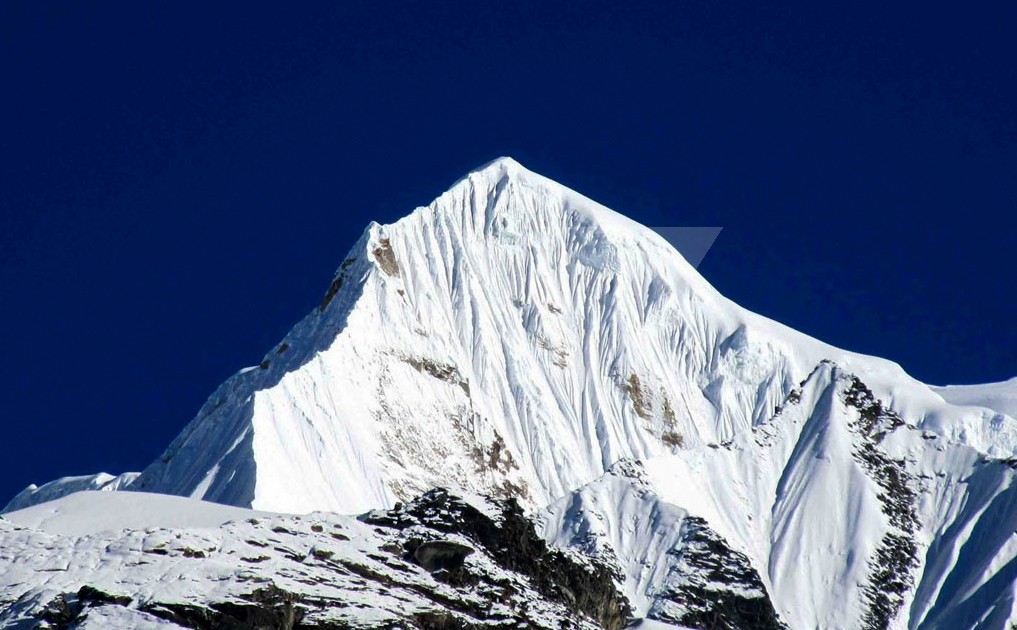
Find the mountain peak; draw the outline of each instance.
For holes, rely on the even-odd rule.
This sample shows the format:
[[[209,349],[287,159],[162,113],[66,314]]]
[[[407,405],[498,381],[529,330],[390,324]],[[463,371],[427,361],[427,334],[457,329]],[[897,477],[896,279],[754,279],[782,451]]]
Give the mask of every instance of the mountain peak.
[[[517,179],[538,177],[549,184],[558,185],[552,180],[545,178],[526,168],[511,156],[501,156],[478,166],[472,169],[453,183],[445,194],[456,190],[458,186],[471,185],[494,190],[500,186],[504,186],[507,181]]]
[[[484,174],[489,173],[510,175],[522,172],[531,172],[510,156],[500,156],[470,171],[470,174]]]
[[[671,245],[655,231],[555,180],[527,168],[512,157],[503,156],[483,164],[455,182],[448,190],[428,205],[384,228],[410,224],[415,229],[421,229],[419,221],[439,220],[448,222],[444,228],[469,233],[476,238],[499,240],[503,243],[518,236],[529,236],[538,241],[554,234],[575,245],[579,241],[595,238],[605,247],[633,245],[637,248],[650,251],[656,256],[672,257],[677,253]],[[530,239],[524,238],[513,241],[521,246],[530,243]]]
[[[873,383],[875,394],[898,402],[902,416],[934,418],[943,400],[887,362],[840,351],[742,309],[721,297],[659,234],[503,156],[470,173],[429,204],[390,225],[372,224],[343,262],[321,304],[265,355],[260,365],[241,372],[215,392],[193,422],[130,488],[178,494],[265,510],[300,513],[321,510],[357,513],[405,500],[439,485],[477,494],[515,497],[529,507],[538,507],[600,476],[620,459],[642,460],[705,444],[721,443],[766,421],[820,360],[830,358]]]

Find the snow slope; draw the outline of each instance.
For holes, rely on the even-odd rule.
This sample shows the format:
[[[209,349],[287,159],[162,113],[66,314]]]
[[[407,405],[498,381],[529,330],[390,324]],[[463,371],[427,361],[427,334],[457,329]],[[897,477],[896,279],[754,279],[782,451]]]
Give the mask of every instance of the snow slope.
[[[984,407],[1013,418],[1017,418],[1017,377],[1007,381],[980,385],[957,385],[931,388],[951,404]]]
[[[40,503],[54,500],[79,491],[91,490],[112,491],[121,489],[136,479],[139,473],[126,473],[116,476],[105,473],[100,473],[93,475],[65,477],[46,483],[42,486],[30,485],[16,496],[1,510],[0,514],[17,510]]]
[[[86,536],[113,529],[182,528],[215,528],[229,521],[270,514],[175,496],[137,493],[82,491],[48,502],[4,514],[3,518],[17,525],[64,536]]]
[[[744,310],[722,297],[657,234],[505,157],[470,174],[429,205],[388,226],[372,224],[345,259],[321,305],[287,335],[258,368],[247,368],[222,385],[166,452],[130,488],[203,498],[218,502],[279,512],[358,512],[403,500],[438,484],[517,497],[535,509],[592,480],[621,458],[646,459],[681,448],[725,441],[767,419],[792,388],[822,359],[830,359],[858,374],[909,422],[948,432],[963,423],[980,426],[982,410],[952,406],[891,362],[841,351]],[[999,453],[1012,453],[1017,442],[1017,421],[1003,416],[990,428],[950,436]]]
[[[1013,606],[1017,561],[1017,492],[1013,460],[990,460],[974,449],[911,426],[872,396],[863,381],[825,362],[794,392],[773,419],[720,445],[705,446],[645,461],[637,475],[610,474],[551,505],[544,516],[545,535],[556,543],[581,549],[598,547],[600,557],[613,558],[626,571],[626,589],[642,613],[687,624],[679,585],[696,574],[687,568],[674,569],[686,546],[672,522],[692,514],[702,518],[733,549],[748,556],[782,619],[793,628],[1004,628],[1017,619]],[[673,515],[658,526],[641,526],[661,519],[661,515]]]

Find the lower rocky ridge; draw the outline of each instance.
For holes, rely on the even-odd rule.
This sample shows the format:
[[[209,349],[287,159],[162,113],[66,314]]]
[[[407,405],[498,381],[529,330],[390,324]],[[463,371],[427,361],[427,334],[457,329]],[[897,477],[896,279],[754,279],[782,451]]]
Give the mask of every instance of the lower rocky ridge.
[[[734,550],[699,517],[687,516],[682,523],[681,546],[668,552],[677,557],[664,588],[656,594],[656,599],[647,616],[653,619],[680,624],[685,627],[718,630],[736,630],[746,628],[762,630],[785,630],[789,627],[781,621],[767,593],[761,578],[746,555]]]
[[[880,449],[880,444],[886,434],[906,424],[899,416],[886,408],[857,376],[848,376],[849,385],[843,393],[844,403],[858,410],[858,419],[851,424],[851,429],[858,437],[853,454],[879,488],[878,499],[891,528],[883,536],[873,558],[869,560],[870,571],[868,584],[863,588],[867,606],[863,621],[866,628],[874,630],[888,627],[905,603],[907,594],[914,588],[914,572],[918,564],[918,546],[914,537],[920,525],[916,508],[917,496],[914,476],[907,471],[906,461],[893,459]]]
[[[405,551],[420,560],[422,547],[433,544],[434,532],[463,537],[474,543],[500,567],[528,577],[530,587],[547,600],[562,605],[573,615],[595,621],[601,628],[623,628],[631,612],[628,601],[616,590],[611,570],[603,564],[575,553],[549,546],[536,532],[532,521],[526,517],[519,503],[513,498],[497,501],[501,514],[487,514],[444,489],[435,489],[407,505],[384,512],[372,512],[360,517],[363,522],[397,528],[403,533],[402,542]],[[462,561],[441,567],[434,574],[437,578],[459,587],[480,588],[480,575],[469,571]]]
[[[216,529],[160,529],[112,531],[80,537],[55,535],[0,519],[0,578],[0,627],[80,628],[158,626],[200,629],[221,628],[419,628],[424,629],[519,628],[623,628],[631,612],[627,599],[617,592],[607,568],[576,553],[547,546],[515,501],[463,500],[439,488],[392,510],[372,512],[358,518],[319,513],[302,516],[270,516],[227,523]]]

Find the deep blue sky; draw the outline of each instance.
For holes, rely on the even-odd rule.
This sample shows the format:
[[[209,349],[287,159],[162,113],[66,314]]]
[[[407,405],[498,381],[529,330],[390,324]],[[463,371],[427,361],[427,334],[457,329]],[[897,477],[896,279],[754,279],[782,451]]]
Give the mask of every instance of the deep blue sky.
[[[4,2],[0,7],[0,401],[0,504],[27,483],[87,472],[138,470],[159,454],[223,378],[253,363],[321,298],[338,263],[369,221],[390,222],[436,196],[467,170],[504,153],[648,225],[717,225],[725,228],[700,270],[724,293],[743,305],[845,348],[892,358],[920,379],[936,383],[1002,380],[1017,374],[1017,341],[1014,248],[1017,227],[1017,21],[1013,2],[949,8],[816,3],[780,7],[708,2],[614,3],[442,2],[432,7],[376,2],[322,3],[313,9],[248,8],[241,12],[208,4]]]

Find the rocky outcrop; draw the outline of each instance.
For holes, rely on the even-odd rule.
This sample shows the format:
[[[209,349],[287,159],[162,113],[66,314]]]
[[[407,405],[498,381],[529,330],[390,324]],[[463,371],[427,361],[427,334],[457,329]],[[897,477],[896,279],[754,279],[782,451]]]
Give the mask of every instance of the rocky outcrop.
[[[488,501],[486,513],[445,489],[435,489],[407,504],[388,511],[372,512],[361,517],[364,522],[398,528],[405,531],[404,546],[408,555],[415,555],[421,546],[428,544],[418,533],[421,527],[445,533],[456,534],[475,543],[501,567],[509,571],[527,576],[531,584],[543,597],[563,605],[572,612],[590,619],[600,627],[610,629],[622,629],[631,613],[629,603],[616,589],[612,574],[606,565],[548,545],[536,532],[532,521],[526,517],[519,503],[513,498]],[[448,575],[457,582],[476,579],[476,576]]]
[[[716,630],[736,630],[746,628],[762,630],[787,630],[787,625],[781,621],[767,593],[761,578],[746,555],[734,550],[699,517],[689,516],[682,523],[681,545],[671,552],[678,558],[671,572],[672,577],[650,611],[649,617],[693,628]]]
[[[300,598],[296,595],[271,586],[253,591],[238,602],[221,602],[203,606],[174,603],[160,603],[144,605],[140,610],[153,616],[176,624],[185,628],[204,629],[243,630],[252,628],[278,630],[291,630],[305,626],[301,623],[306,612],[298,604]]]
[[[473,548],[456,542],[438,540],[425,542],[417,546],[413,554],[414,560],[426,570],[432,572],[440,570],[454,570],[460,568],[468,556],[474,552]]]

